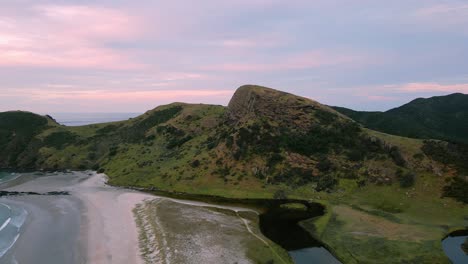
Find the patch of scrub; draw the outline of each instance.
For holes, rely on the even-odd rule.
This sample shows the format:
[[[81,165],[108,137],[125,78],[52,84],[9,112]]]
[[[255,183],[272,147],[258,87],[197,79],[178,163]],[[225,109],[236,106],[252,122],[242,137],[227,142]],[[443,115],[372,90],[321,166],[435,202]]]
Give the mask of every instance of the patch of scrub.
[[[241,217],[234,211],[210,208],[180,203],[164,198],[158,198],[139,204],[134,210],[136,221],[139,228],[139,232],[141,253],[146,263],[236,263],[240,264],[259,263],[282,263],[287,264],[292,263],[290,259],[281,257],[276,248],[272,248],[272,243],[262,236],[250,222],[252,220]]]

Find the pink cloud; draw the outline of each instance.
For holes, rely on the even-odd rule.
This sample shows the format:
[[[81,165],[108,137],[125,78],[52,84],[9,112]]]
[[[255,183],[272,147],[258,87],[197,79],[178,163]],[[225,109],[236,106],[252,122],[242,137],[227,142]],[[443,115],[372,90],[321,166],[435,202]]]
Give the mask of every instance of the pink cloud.
[[[70,6],[40,6],[32,9],[32,15],[4,20],[0,25],[0,66],[20,66],[53,67],[89,68],[110,69],[132,69],[144,67],[133,60],[128,55],[105,46],[105,42],[132,39],[142,34],[139,20],[135,17],[114,9],[86,6]]]
[[[453,93],[455,92],[468,93],[468,84],[448,84],[428,83],[410,83],[399,86],[392,86],[394,87],[398,90],[406,92],[449,92]]]
[[[37,100],[64,99],[82,100],[103,100],[115,102],[120,101],[138,101],[140,102],[150,100],[170,100],[168,99],[179,101],[185,99],[192,102],[192,98],[211,97],[221,97],[230,96],[235,92],[232,90],[198,89],[199,90],[177,89],[145,90],[123,90],[119,91],[111,90],[78,90],[74,87],[70,85],[48,85],[51,89],[27,89],[17,90],[13,89],[0,91],[0,96],[28,96],[32,99]]]
[[[128,111],[143,112],[157,106],[174,102],[198,103],[203,102],[215,104],[227,104],[229,100],[234,92],[233,90],[200,89],[191,90],[174,88],[176,89],[148,90],[123,90],[119,91],[109,90],[87,90],[59,89],[44,89],[0,90],[0,98],[11,98],[17,101],[12,105],[7,101],[0,106],[0,111],[4,111],[18,109],[29,110],[39,112],[75,112]]]
[[[229,63],[218,65],[204,67],[201,69],[208,70],[223,71],[246,72],[250,71],[257,72],[280,71],[287,70],[296,70],[338,65],[345,66],[357,66],[370,63],[371,61],[362,55],[350,55],[334,54],[329,52],[315,51],[306,52],[277,58],[273,61],[269,63]]]
[[[468,12],[468,5],[466,4],[457,4],[453,5],[445,4],[438,4],[440,5],[436,5],[422,8],[416,11],[416,15],[423,17],[433,16],[446,15],[450,15],[464,13]]]
[[[371,101],[393,101],[398,100],[398,98],[390,96],[376,95],[362,95],[362,97],[364,97]]]
[[[448,3],[444,4],[440,4],[421,8],[415,11],[412,15],[416,22],[423,23],[427,25],[431,26],[431,30],[437,29],[440,30],[453,31],[458,33],[461,32],[468,32],[466,26],[468,22],[468,4],[464,3],[453,3],[451,4]]]

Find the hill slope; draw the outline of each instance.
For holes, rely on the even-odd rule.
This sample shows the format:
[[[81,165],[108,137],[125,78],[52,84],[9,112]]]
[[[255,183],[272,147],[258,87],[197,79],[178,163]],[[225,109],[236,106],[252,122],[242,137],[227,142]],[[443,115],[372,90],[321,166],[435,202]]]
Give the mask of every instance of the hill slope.
[[[402,106],[385,112],[361,112],[339,107],[334,107],[334,109],[361,123],[371,129],[381,131],[386,133],[415,138],[434,139],[438,139],[468,143],[468,95],[456,93],[445,96],[439,96],[426,99],[420,98]]]
[[[466,163],[468,152],[457,145],[436,141],[425,141],[388,135],[363,128],[351,119],[322,104],[305,98],[263,87],[248,85],[238,89],[227,107],[211,105],[176,103],[158,107],[136,118],[126,121],[77,127],[59,126],[49,118],[33,115],[33,120],[44,120],[33,126],[19,122],[10,123],[0,122],[0,132],[9,139],[1,144],[13,143],[19,131],[31,131],[14,149],[15,153],[30,153],[30,155],[10,155],[12,147],[0,149],[1,165],[5,167],[40,169],[93,169],[106,172],[111,184],[190,193],[242,198],[259,198],[288,197],[315,201],[326,205],[327,209],[325,216],[304,222],[306,229],[330,247],[337,257],[346,263],[392,263],[397,262],[448,263],[439,240],[451,230],[468,226],[465,205],[451,198],[440,198],[445,195],[466,202]],[[0,113],[0,119],[8,117],[9,113]]]

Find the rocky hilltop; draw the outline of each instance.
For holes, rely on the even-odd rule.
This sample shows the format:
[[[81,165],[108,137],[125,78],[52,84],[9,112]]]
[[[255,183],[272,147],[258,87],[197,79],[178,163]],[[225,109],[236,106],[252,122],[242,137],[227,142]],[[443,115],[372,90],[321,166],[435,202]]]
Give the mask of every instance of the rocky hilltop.
[[[334,110],[317,102],[307,98],[297,96],[284,92],[264,87],[251,85],[245,85],[237,89],[228,105],[228,114],[231,119],[241,123],[245,123],[259,118],[268,119],[284,126],[307,127],[313,120],[314,112],[318,111],[335,113]]]

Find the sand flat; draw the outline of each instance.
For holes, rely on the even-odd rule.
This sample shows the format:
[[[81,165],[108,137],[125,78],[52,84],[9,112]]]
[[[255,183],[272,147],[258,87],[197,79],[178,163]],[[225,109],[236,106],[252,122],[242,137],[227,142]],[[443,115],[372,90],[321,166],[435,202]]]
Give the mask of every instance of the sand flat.
[[[7,263],[42,263],[55,264],[72,263],[115,264],[142,263],[138,243],[138,233],[132,210],[135,206],[152,196],[130,190],[112,187],[105,184],[106,179],[105,175],[88,172],[72,172],[68,173],[50,173],[42,175],[24,175],[27,180],[3,190],[13,191],[45,193],[52,191],[67,191],[70,195],[30,195],[6,197],[0,198],[3,202],[24,208],[28,211],[28,219],[22,228],[20,237],[13,247],[1,260]]]
[[[150,195],[112,187],[105,185],[105,177],[102,175],[94,175],[80,184],[74,192],[84,202],[86,223],[83,229],[82,236],[87,245],[87,253],[88,263],[123,263],[133,263],[138,264],[143,263],[138,246],[138,233],[132,210],[134,209],[136,205],[151,197]]]
[[[271,241],[262,236],[255,221],[241,217],[241,212],[250,214],[253,220],[257,216],[256,212],[242,207],[214,205],[207,203],[161,197],[123,188],[114,187],[106,185],[106,175],[92,172],[68,172],[70,173],[29,174],[15,185],[3,190],[44,194],[51,192],[61,192],[61,195],[25,195],[0,198],[2,202],[14,204],[28,210],[28,219],[21,231],[21,236],[5,258],[0,259],[0,263],[28,263],[68,264],[81,263],[104,264],[190,263],[250,263],[274,261],[280,263],[291,263],[287,256],[279,256]]]

